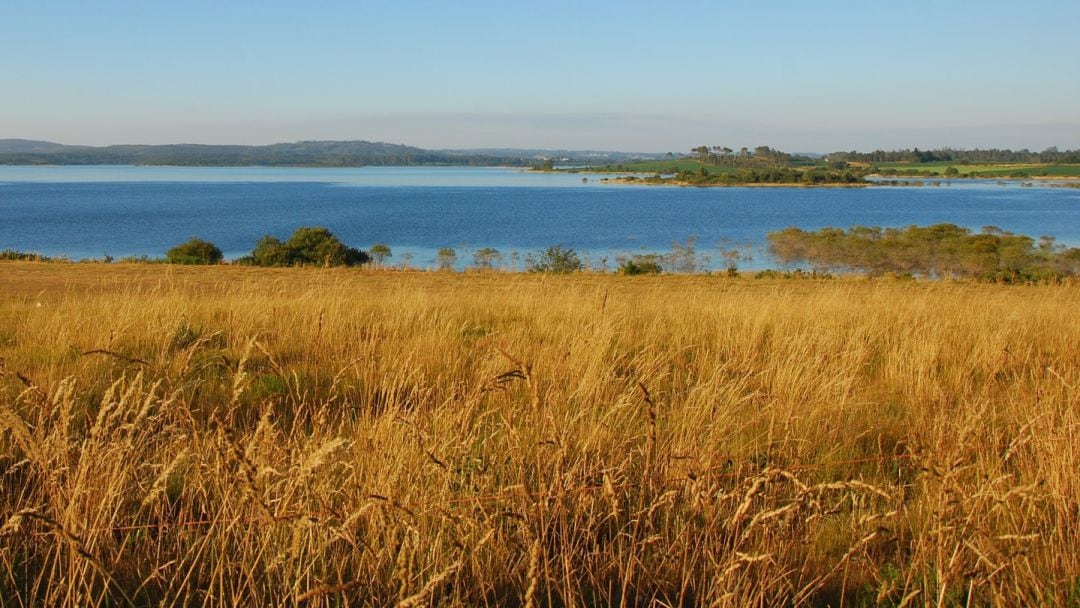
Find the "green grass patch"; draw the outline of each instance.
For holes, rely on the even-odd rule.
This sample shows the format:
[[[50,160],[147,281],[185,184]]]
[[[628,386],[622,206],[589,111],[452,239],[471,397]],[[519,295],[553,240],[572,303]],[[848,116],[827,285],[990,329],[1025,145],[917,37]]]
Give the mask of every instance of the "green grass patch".
[[[906,171],[913,170],[925,173],[943,175],[949,167],[954,167],[960,174],[974,174],[990,177],[997,176],[1006,177],[1016,172],[1023,172],[1033,177],[1037,176],[1062,177],[1080,177],[1080,165],[1075,164],[1065,165],[1020,163],[998,164],[957,164],[936,162],[932,163],[917,163],[891,162],[876,165],[882,169],[894,169],[898,171]]]

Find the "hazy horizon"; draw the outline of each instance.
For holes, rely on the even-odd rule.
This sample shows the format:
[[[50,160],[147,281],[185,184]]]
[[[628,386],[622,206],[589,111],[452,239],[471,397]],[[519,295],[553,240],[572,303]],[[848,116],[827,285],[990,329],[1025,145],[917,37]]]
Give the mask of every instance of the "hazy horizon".
[[[447,131],[476,132],[484,129],[483,117],[476,116],[453,119],[445,117],[403,116],[397,122],[372,119],[382,127],[358,130],[352,136],[344,129],[281,129],[283,136],[277,138],[254,133],[248,138],[231,138],[227,135],[195,140],[178,134],[172,140],[164,130],[161,136],[146,135],[125,139],[109,139],[105,134],[100,138],[74,141],[60,133],[55,137],[0,134],[0,139],[23,139],[84,146],[193,144],[198,145],[247,145],[256,146],[307,141],[349,141],[360,140],[404,145],[435,150],[516,149],[611,151],[629,153],[686,153],[695,145],[734,144],[734,147],[764,145],[791,152],[824,153],[853,150],[940,149],[1007,148],[1040,151],[1052,146],[1064,149],[1080,148],[1080,144],[1063,143],[1080,139],[1061,137],[1062,133],[1080,133],[1080,124],[1062,125],[1023,125],[1003,126],[993,130],[982,127],[953,128],[951,137],[943,137],[939,128],[897,130],[887,129],[816,132],[773,128],[756,130],[752,127],[700,128],[674,123],[664,129],[669,133],[684,133],[687,138],[684,144],[659,147],[642,138],[587,138],[568,127],[565,132],[555,127],[555,117],[542,120],[532,117],[518,127],[522,134],[511,143],[487,143],[496,140],[464,136],[446,139],[424,136],[424,128],[443,120]],[[616,118],[596,115],[591,130],[599,130]],[[503,132],[509,130],[504,118],[495,122]],[[570,122],[580,127],[587,117],[579,117]],[[589,145],[595,140],[601,140],[610,145]],[[866,138],[874,143],[859,145]],[[527,131],[536,130],[532,137]]]
[[[899,10],[837,0],[767,8],[686,0],[676,12],[641,2],[575,4],[557,1],[535,6],[489,2],[449,5],[416,0],[375,6],[333,1],[302,7],[291,3],[239,1],[225,5],[201,0],[179,4],[11,0],[0,6],[0,53],[8,57],[0,106],[0,137],[86,145],[191,143],[256,145],[304,140],[364,140],[406,144],[431,149],[504,148],[582,149],[682,153],[697,145],[760,145],[805,152],[912,148],[1080,148],[1080,40],[1071,30],[1080,17],[1080,4],[1061,0],[1034,2],[1017,11],[1015,4],[991,0],[975,7],[914,0]]]

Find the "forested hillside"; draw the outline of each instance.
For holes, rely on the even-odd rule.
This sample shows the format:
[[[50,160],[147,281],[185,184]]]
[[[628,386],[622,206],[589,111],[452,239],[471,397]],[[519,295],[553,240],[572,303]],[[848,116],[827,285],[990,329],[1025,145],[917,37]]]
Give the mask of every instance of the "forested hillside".
[[[426,165],[483,166],[527,166],[533,161],[529,158],[435,151],[402,145],[367,141],[308,141],[260,146],[179,144],[169,145],[118,145],[102,147],[72,146],[24,140],[0,140],[0,164],[31,165],[35,164],[70,165],[120,164],[129,165],[232,166],[306,166],[351,167],[370,165],[399,166]]]

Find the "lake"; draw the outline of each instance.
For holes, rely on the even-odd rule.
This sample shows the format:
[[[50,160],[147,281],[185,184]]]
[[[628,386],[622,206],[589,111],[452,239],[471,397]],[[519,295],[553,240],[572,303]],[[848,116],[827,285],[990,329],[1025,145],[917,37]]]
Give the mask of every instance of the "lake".
[[[454,247],[464,265],[472,249],[495,247],[509,260],[556,243],[575,248],[596,265],[604,257],[611,268],[617,256],[648,251],[669,251],[674,243],[697,237],[697,250],[720,266],[719,249],[748,243],[755,257],[739,265],[750,270],[773,265],[761,248],[768,232],[795,225],[807,229],[861,225],[898,226],[949,222],[977,229],[987,224],[1031,236],[1050,235],[1069,246],[1080,246],[1080,190],[1038,185],[1023,188],[1019,182],[948,181],[940,187],[878,187],[858,189],[729,188],[688,188],[603,184],[599,175],[532,173],[515,168],[217,168],[102,166],[40,167],[0,166],[0,248],[75,258],[140,255],[161,257],[166,249],[194,235],[214,242],[231,258],[248,253],[263,234],[286,237],[298,226],[326,226],[350,245],[368,249],[372,243],[387,243],[393,250],[392,262],[431,267],[439,247]]]

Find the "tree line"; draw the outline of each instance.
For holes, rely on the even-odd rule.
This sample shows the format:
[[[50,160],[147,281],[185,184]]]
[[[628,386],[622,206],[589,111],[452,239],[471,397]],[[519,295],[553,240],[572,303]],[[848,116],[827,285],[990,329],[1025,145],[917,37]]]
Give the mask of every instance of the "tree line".
[[[848,167],[833,169],[814,167],[799,169],[791,167],[773,167],[758,169],[746,169],[722,173],[711,173],[704,171],[681,171],[673,178],[680,183],[690,185],[732,185],[755,184],[793,184],[816,185],[853,185],[865,183],[865,176],[867,172],[863,169]]]
[[[742,147],[737,150],[726,146],[709,146],[704,145],[691,148],[691,158],[705,164],[734,168],[769,167],[805,164],[816,164],[815,160],[809,157],[791,154],[770,147],[766,145],[760,145],[753,148]]]
[[[830,161],[873,163],[905,162],[916,163],[948,162],[965,163],[1020,163],[1067,164],[1080,163],[1080,150],[1070,150],[1060,151],[1055,147],[1050,147],[1040,152],[1034,152],[1027,149],[1016,150],[995,148],[987,149],[964,149],[942,148],[931,150],[908,149],[887,151],[878,149],[872,152],[835,152],[828,155]]]

